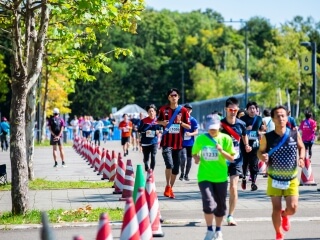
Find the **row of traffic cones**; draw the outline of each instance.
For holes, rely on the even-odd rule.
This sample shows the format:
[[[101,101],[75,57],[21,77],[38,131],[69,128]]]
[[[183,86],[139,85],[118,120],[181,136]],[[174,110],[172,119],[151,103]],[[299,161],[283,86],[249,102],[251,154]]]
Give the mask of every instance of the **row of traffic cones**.
[[[120,240],[149,240],[154,238],[152,237],[163,237],[164,235],[161,228],[160,217],[160,212],[158,200],[156,192],[153,172],[150,168],[148,172],[146,185],[138,187],[135,200],[131,197],[126,198],[126,202],[125,209],[121,231]],[[106,213],[102,213],[100,216],[96,240],[112,240],[113,238],[110,223]],[[49,226],[48,218],[46,213],[42,211],[42,222],[43,226],[41,230],[41,240],[55,240],[53,232]],[[141,177],[143,180],[143,175],[142,171],[138,178],[139,180],[137,184],[141,184]],[[73,240],[82,240],[82,236],[75,236]]]

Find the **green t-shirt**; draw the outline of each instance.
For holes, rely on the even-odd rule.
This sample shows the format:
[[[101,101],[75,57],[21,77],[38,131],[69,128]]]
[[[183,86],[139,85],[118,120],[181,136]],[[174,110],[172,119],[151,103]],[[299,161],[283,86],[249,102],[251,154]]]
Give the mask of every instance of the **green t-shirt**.
[[[200,134],[196,139],[192,149],[192,155],[200,153],[200,160],[197,177],[199,182],[205,181],[216,182],[223,182],[227,181],[228,171],[227,160],[223,156],[216,148],[216,144],[207,136],[204,134]],[[231,137],[223,133],[219,132],[218,136],[214,138],[218,144],[222,146],[223,150],[232,155],[236,154]]]

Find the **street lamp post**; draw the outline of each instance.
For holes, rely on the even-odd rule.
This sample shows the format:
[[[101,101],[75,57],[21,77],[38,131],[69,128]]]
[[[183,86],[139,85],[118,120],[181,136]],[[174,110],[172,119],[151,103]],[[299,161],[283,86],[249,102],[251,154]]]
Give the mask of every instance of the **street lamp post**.
[[[317,84],[316,67],[317,61],[316,57],[317,51],[317,46],[315,42],[301,42],[300,45],[303,46],[307,47],[311,47],[312,53],[312,76],[313,80],[312,97],[312,101],[315,108],[317,107],[316,94],[317,96]]]
[[[248,84],[249,80],[248,61],[248,55],[249,57],[248,50],[248,36],[247,21],[241,20],[243,19],[237,20],[235,21],[231,19],[230,21],[218,21],[221,23],[245,23],[245,93],[244,108],[248,101]]]

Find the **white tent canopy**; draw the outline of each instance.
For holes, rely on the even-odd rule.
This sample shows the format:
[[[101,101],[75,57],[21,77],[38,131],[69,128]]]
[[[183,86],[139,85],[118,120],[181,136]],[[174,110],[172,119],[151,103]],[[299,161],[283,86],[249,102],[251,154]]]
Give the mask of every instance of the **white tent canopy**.
[[[118,112],[113,113],[113,117],[114,116],[116,120],[120,120],[125,113],[129,115],[135,116],[139,116],[140,113],[143,113],[146,117],[147,115],[147,114],[146,110],[145,110],[136,104],[129,104],[117,111]]]

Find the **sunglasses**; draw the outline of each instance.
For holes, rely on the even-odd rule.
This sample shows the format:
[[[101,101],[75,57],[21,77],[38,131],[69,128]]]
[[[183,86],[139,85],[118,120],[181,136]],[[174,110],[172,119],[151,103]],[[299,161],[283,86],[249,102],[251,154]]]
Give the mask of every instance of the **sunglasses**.
[[[176,94],[172,94],[169,96],[173,97],[177,97],[178,95]]]
[[[237,109],[227,108],[227,111],[233,113],[235,113],[239,110]]]

